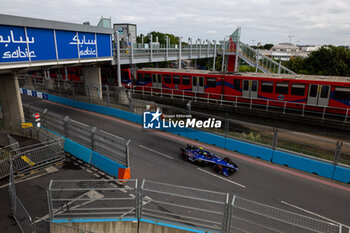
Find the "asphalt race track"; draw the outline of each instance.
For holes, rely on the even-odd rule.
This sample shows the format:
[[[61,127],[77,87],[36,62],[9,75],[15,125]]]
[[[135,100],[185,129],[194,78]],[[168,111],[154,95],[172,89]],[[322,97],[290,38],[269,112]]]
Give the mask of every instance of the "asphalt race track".
[[[32,102],[30,104],[60,115],[67,115],[72,119],[94,126],[127,139],[131,139],[130,154],[131,174],[132,178],[144,179],[178,185],[210,190],[220,192],[228,192],[244,198],[298,213],[350,226],[350,185],[341,183],[260,160],[212,146],[207,146],[196,141],[192,141],[186,138],[167,133],[161,131],[145,130],[139,125],[112,117],[42,100],[22,96],[23,103]],[[180,157],[180,148],[188,143],[192,143],[203,147],[222,157],[230,156],[239,167],[239,171],[228,178],[218,175],[212,171],[210,167],[199,167],[184,161]]]

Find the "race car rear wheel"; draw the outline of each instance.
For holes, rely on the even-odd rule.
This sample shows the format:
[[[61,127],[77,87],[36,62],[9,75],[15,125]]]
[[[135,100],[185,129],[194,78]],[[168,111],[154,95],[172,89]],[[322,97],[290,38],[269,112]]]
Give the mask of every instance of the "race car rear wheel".
[[[222,166],[220,166],[216,165],[215,167],[214,165],[214,171],[219,174],[222,174]]]

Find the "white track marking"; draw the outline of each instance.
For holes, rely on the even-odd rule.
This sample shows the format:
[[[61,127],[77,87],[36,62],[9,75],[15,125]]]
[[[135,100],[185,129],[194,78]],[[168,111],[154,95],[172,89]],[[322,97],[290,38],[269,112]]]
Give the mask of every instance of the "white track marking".
[[[150,151],[163,156],[170,159],[175,159],[172,157],[162,153],[146,147],[142,145],[140,145],[138,146],[142,148]]]
[[[197,168],[198,170],[208,174],[214,176],[223,180],[231,183],[241,187],[244,188],[245,188],[247,187],[243,185],[238,183],[222,177],[218,175],[214,174],[202,169],[198,168]]]
[[[15,183],[17,184],[22,182],[31,180],[37,178],[41,177],[42,176],[50,174],[55,172],[57,171],[51,171],[49,172],[48,172],[38,175],[22,179],[16,181]],[[7,182],[7,184],[0,186],[0,189],[8,186],[9,185]]]
[[[322,218],[333,223],[343,226],[350,229],[350,226],[348,226],[333,220],[323,216],[310,211],[297,206],[284,201],[282,201],[280,202],[284,204],[292,207],[305,212],[318,217],[321,218]]]

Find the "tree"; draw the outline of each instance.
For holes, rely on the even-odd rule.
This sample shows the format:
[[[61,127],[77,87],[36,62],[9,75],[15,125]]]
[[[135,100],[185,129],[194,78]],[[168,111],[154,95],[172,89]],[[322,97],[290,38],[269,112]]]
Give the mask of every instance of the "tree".
[[[320,75],[345,76],[350,76],[350,50],[343,47],[337,47],[330,45],[328,46],[323,46],[318,50],[310,53],[309,57],[305,58],[297,57],[293,58],[288,61],[284,62],[283,65],[297,73],[302,74]]]

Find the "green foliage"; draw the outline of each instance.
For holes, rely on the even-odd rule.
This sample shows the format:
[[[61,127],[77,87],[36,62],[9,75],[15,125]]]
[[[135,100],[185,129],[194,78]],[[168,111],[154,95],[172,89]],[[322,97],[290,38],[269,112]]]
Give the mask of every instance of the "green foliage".
[[[239,72],[255,72],[256,68],[249,65],[240,65],[239,68]]]
[[[289,61],[283,62],[283,65],[290,69],[299,74],[323,75],[340,76],[350,76],[350,50],[342,47],[337,47],[329,45],[330,46],[323,46],[318,50],[310,53],[309,57],[305,58],[297,57],[290,59]]]
[[[137,39],[137,43],[142,43],[142,35],[144,38],[144,43],[150,43],[150,38],[152,34],[153,43],[154,42],[156,41],[156,37],[158,37],[158,42],[161,44],[166,44],[166,37],[167,35],[170,41],[170,44],[179,44],[179,37],[176,36],[172,34],[158,32],[152,31],[145,36],[145,35],[141,34],[135,39]],[[182,42],[182,44],[186,44],[188,43]]]

